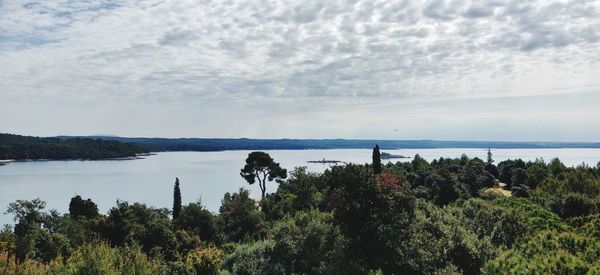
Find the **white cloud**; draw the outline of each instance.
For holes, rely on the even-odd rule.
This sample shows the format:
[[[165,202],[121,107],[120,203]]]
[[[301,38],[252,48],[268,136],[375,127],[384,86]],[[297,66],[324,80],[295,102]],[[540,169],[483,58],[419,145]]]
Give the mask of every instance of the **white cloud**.
[[[189,116],[219,119],[218,110],[238,111],[229,106],[245,106],[250,113],[261,114],[265,104],[276,114],[282,116],[304,111],[338,110],[344,112],[358,104],[417,102],[463,98],[540,95],[562,93],[598,92],[600,69],[600,1],[463,1],[441,0],[415,1],[366,0],[326,1],[182,1],[16,1],[0,1],[0,98],[0,108],[15,104],[23,109],[33,105],[58,111],[65,106],[74,106],[73,116],[101,103],[116,106],[110,111],[126,115],[122,108],[148,112],[148,106],[163,106],[164,117],[179,118],[171,111],[182,106],[196,108]],[[42,121],[25,120],[23,131],[36,132]],[[216,136],[225,132],[215,127]]]

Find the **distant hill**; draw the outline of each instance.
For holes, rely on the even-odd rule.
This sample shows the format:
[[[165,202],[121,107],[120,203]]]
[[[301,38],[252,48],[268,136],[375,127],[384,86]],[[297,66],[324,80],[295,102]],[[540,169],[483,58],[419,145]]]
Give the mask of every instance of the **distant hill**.
[[[132,143],[138,144],[153,152],[168,151],[212,151],[235,150],[265,150],[286,149],[291,150],[314,149],[371,149],[376,143],[383,149],[412,149],[435,148],[554,148],[600,148],[600,143],[594,142],[512,142],[490,141],[447,141],[425,140],[365,140],[343,139],[253,139],[241,138],[237,139],[223,138],[154,138],[99,136],[91,136],[97,139]],[[65,136],[66,139],[75,138]]]
[[[120,142],[115,140],[106,140],[76,137],[72,138],[54,138],[25,136],[10,134],[4,134],[0,133],[0,159],[13,159],[17,160],[34,159],[67,160],[65,159],[92,159],[90,160],[133,157],[138,154],[149,152],[146,148],[137,144]]]

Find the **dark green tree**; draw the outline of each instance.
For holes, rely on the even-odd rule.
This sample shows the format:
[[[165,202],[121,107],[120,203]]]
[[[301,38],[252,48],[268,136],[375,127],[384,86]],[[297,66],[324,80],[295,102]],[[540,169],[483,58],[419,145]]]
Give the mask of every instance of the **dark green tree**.
[[[335,274],[331,268],[335,260],[335,243],[338,233],[332,221],[332,214],[313,210],[306,212],[299,212],[277,223],[274,227],[273,232],[275,244],[271,258],[273,262],[271,264],[283,266],[287,274]]]
[[[173,196],[173,207],[172,212],[173,210],[173,219],[177,219],[178,218],[181,211],[182,205],[181,198],[181,194],[179,184],[179,179],[176,177]]]
[[[381,165],[381,157],[380,150],[378,145],[377,145],[373,148],[372,159],[372,165],[374,174],[380,174],[382,170]]]
[[[16,245],[15,249],[16,255],[19,259],[32,258],[36,258],[39,254],[36,246],[36,242],[42,232],[41,226],[47,218],[47,214],[43,210],[47,204],[38,198],[30,201],[26,200],[18,200],[9,204],[8,208],[5,214],[11,214],[15,217],[13,219],[16,223],[14,229],[14,233],[16,237]]]
[[[208,210],[203,207],[200,202],[196,203],[190,203],[186,206],[183,207],[178,217],[175,221],[176,226],[180,229],[183,229],[196,235],[199,236],[202,241],[211,241],[216,238],[215,218],[213,214]]]
[[[411,269],[407,257],[411,252],[407,250],[407,245],[411,222],[414,215],[415,199],[407,186],[395,184],[386,184],[372,176],[372,172],[369,167],[350,164],[342,167],[336,166],[331,169],[329,199],[333,213],[333,223],[340,228],[342,234],[347,238],[348,242],[345,246],[344,251],[346,259],[357,264],[367,270],[374,270],[381,269],[384,274],[411,274],[418,273]]]
[[[97,206],[91,199],[83,200],[81,196],[77,195],[71,199],[69,206],[69,214],[73,217],[78,217],[93,218],[99,215]]]
[[[265,199],[267,181],[271,181],[275,180],[279,181],[287,177],[287,170],[280,167],[280,164],[275,162],[266,152],[251,152],[246,159],[246,164],[241,170],[240,175],[250,184],[254,184],[257,179],[261,190],[262,199]]]
[[[248,238],[252,239],[258,237],[261,232],[261,226],[264,219],[262,213],[259,211],[255,201],[249,197],[249,191],[245,189],[241,188],[238,193],[226,193],[223,199],[219,210],[218,223],[223,239],[227,241],[237,242]]]
[[[488,148],[487,156],[487,160],[486,164],[489,165],[493,165],[494,161],[492,158],[491,148]]]
[[[494,161],[492,157],[491,149],[489,148],[488,147],[487,160],[485,166],[486,171],[490,174],[496,179],[497,178],[499,178],[500,174],[498,167],[497,168],[494,164],[493,165]]]
[[[520,186],[525,185],[525,184],[527,180],[527,173],[525,169],[521,168],[517,168],[513,170],[512,179],[511,177],[512,186]]]

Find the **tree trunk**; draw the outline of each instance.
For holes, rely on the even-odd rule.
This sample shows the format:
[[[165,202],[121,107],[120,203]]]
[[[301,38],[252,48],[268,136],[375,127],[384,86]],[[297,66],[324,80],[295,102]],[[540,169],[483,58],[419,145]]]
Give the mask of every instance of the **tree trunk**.
[[[259,177],[258,176],[259,184],[262,193],[261,200],[264,200],[266,191],[266,179],[267,175],[265,171],[263,171],[262,174],[263,174],[262,179]]]

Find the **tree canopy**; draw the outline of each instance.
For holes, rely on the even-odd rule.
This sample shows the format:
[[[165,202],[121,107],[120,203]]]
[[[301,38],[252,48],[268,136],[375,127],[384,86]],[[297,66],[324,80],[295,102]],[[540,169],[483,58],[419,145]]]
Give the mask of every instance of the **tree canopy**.
[[[279,180],[287,178],[287,170],[280,167],[280,164],[274,161],[269,154],[262,152],[251,152],[247,157],[245,166],[241,170],[240,175],[250,184],[254,184],[258,179],[258,183],[261,190],[261,198],[264,199],[266,192],[266,185],[267,181]]]
[[[0,274],[538,274],[597,274],[600,269],[600,164],[568,167],[555,158],[548,163],[542,161],[506,160],[496,164],[476,158],[441,158],[429,161],[416,154],[412,161],[386,163],[377,175],[370,164],[347,164],[334,166],[321,173],[313,173],[302,167],[291,170],[289,178],[279,178],[280,184],[259,202],[251,198],[251,192],[243,188],[224,195],[218,212],[212,213],[198,201],[181,205],[178,215],[171,215],[172,209],[151,207],[144,204],[119,201],[106,213],[98,213],[96,203],[77,195],[69,202],[69,214],[46,209],[45,201],[38,199],[11,202],[6,212],[14,216],[15,224],[0,230]],[[490,170],[491,166],[499,168],[501,181],[511,186],[502,187]]]
[[[137,144],[86,138],[45,138],[7,134],[0,134],[0,159],[12,159],[16,160],[35,159],[66,160],[64,159],[90,159],[94,160],[101,159],[119,158],[134,157],[138,154],[143,153],[148,153],[147,149]]]

